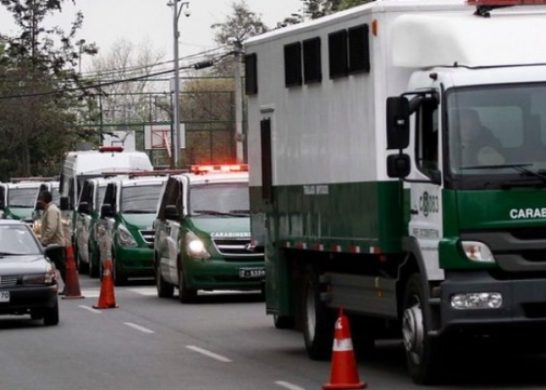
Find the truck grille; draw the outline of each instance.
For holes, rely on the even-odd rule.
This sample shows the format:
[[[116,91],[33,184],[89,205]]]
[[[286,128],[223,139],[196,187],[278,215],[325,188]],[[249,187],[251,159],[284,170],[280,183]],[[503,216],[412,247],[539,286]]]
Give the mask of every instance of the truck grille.
[[[154,243],[155,230],[141,230],[140,233],[143,239],[148,245],[148,246],[153,247]]]
[[[214,239],[213,241],[219,253],[229,258],[231,256],[237,256],[239,261],[243,257],[253,261],[260,257],[263,257],[263,253],[258,253],[248,249],[250,245],[250,239],[227,239],[224,238],[220,239]]]
[[[17,285],[18,277],[16,276],[11,275],[13,276],[0,276],[0,287],[9,287]]]

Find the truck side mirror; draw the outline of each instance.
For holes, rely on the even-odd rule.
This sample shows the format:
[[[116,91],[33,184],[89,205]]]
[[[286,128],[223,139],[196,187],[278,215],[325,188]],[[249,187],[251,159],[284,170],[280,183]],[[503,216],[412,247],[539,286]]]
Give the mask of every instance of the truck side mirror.
[[[64,196],[60,198],[60,207],[61,211],[66,211],[70,209],[69,204],[69,198],[65,196]]]
[[[110,218],[115,216],[115,211],[113,206],[109,204],[103,204],[101,208],[101,213],[100,217],[103,218]]]
[[[80,202],[79,206],[78,207],[78,211],[79,213],[88,214],[90,213],[89,204],[88,202]]]
[[[409,131],[410,105],[408,99],[403,96],[398,97],[391,97],[387,98],[387,149],[391,150],[394,149],[405,149],[409,144]]]
[[[404,178],[408,176],[411,170],[411,164],[410,157],[406,154],[395,154],[387,156],[387,176],[394,178]]]
[[[167,205],[165,208],[165,213],[164,211],[165,219],[172,220],[177,220],[180,218],[180,214],[178,212],[176,205]]]

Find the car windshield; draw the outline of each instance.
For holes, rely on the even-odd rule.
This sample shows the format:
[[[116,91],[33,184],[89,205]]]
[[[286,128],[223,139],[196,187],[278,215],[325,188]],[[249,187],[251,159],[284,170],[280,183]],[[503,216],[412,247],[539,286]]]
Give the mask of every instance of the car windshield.
[[[144,185],[123,187],[121,199],[122,199],[121,206],[121,211],[125,213],[155,213],[161,190],[163,184],[156,184],[154,185]]]
[[[11,255],[32,255],[41,253],[40,249],[30,230],[26,226],[10,225],[3,226],[0,226],[0,262],[2,257],[2,256]]]
[[[219,216],[248,216],[249,212],[249,190],[248,183],[221,183],[217,184],[196,185],[191,188],[189,206],[190,204],[190,215]]]
[[[37,195],[38,188],[10,188],[8,191],[8,206],[14,208],[14,207],[27,208],[34,208]]]
[[[546,171],[546,107],[546,83],[468,87],[451,90],[447,94],[447,128],[450,172],[462,187],[469,188],[500,187],[512,183],[544,184],[545,180],[543,176]]]

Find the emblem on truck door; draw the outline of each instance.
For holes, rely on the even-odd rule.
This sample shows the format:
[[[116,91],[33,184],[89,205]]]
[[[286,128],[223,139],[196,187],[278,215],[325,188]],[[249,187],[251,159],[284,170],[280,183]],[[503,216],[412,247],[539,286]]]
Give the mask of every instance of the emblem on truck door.
[[[423,214],[426,218],[430,213],[439,213],[439,200],[438,196],[434,195],[430,195],[426,190],[419,199],[419,209]]]

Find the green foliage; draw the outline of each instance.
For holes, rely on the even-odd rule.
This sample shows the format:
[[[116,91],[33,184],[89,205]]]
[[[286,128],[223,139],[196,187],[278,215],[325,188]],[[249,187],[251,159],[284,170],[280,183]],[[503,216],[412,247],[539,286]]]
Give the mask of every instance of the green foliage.
[[[369,2],[374,0],[301,0],[303,4],[303,13],[312,19],[314,19],[359,5]]]
[[[71,149],[81,135],[76,130],[76,107],[86,97],[86,93],[75,69],[81,54],[96,50],[93,45],[82,46],[78,51],[73,42],[84,17],[78,13],[67,34],[58,26],[50,27],[47,22],[47,17],[53,13],[61,11],[64,0],[1,0],[0,2],[11,14],[20,32],[14,36],[3,36],[4,45],[0,50],[0,137],[3,141],[0,145],[0,179],[16,176],[43,175],[56,174],[65,151]]]

